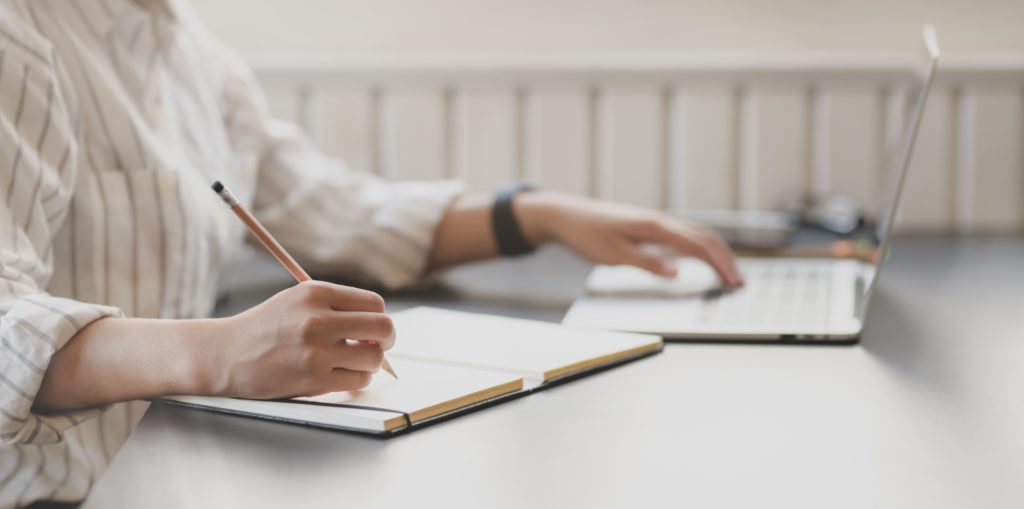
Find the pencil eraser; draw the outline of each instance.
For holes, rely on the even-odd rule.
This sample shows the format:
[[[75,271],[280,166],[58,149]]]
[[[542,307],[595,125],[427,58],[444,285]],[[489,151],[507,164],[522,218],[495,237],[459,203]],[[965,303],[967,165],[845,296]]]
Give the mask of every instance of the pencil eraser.
[[[224,188],[223,184],[219,181],[215,181],[212,186],[213,190],[218,193],[222,192]]]

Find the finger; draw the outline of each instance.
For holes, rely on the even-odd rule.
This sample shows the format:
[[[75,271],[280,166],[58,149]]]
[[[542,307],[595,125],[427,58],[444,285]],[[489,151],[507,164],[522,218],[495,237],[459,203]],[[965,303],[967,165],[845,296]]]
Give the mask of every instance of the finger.
[[[375,373],[381,369],[384,358],[383,350],[379,345],[370,343],[340,341],[333,345],[325,345],[318,354],[330,368]]]
[[[730,286],[740,285],[740,279],[730,251],[717,250],[712,240],[692,230],[678,231],[674,228],[664,228],[664,236],[661,241],[682,253],[697,257],[709,265],[716,273],[723,283]]]
[[[350,339],[376,342],[384,351],[389,349],[395,344],[395,331],[393,322],[390,317],[382,313],[343,311],[329,311],[319,314],[310,326],[311,332],[316,338],[331,340]]]
[[[716,271],[724,284],[729,287],[734,287],[742,285],[742,278],[730,252],[724,250],[708,242],[706,245],[712,260],[711,265]]]
[[[623,254],[622,259],[624,263],[644,269],[652,273],[665,277],[675,277],[677,270],[675,264],[661,257],[646,251],[634,244],[628,244],[623,246]]]
[[[314,392],[319,393],[314,395],[323,394],[331,392],[347,391],[363,389],[369,385],[372,380],[372,376],[369,372],[340,369],[334,369],[322,376],[318,381],[319,382]]]
[[[299,284],[305,286],[308,298],[314,302],[326,304],[333,309],[340,311],[361,311],[383,313],[385,309],[385,303],[382,297],[377,293],[357,288],[320,281],[308,281]]]
[[[724,260],[728,265],[730,274],[734,277],[734,283],[738,286],[744,284],[744,280],[743,275],[739,268],[737,258],[731,247],[717,234],[713,234],[712,240],[714,248],[719,254],[720,259]]]
[[[743,278],[742,274],[739,270],[736,257],[732,250],[722,237],[712,230],[701,228],[696,228],[697,235],[702,236],[705,240],[705,245],[712,251],[712,255],[726,265],[729,273],[733,278],[733,283],[738,285],[743,283]]]
[[[652,220],[644,222],[639,227],[634,229],[630,237],[633,242],[638,244],[645,243],[657,243],[667,247],[682,255],[694,256],[702,259],[711,257],[710,249],[701,243],[694,232],[688,231],[680,231],[674,221],[666,220]]]
[[[726,284],[732,286],[740,284],[742,280],[735,262],[735,258],[731,250],[717,234],[712,231],[697,226],[687,225],[674,225],[670,230],[670,242],[675,242],[677,247],[683,240],[692,242],[683,246],[691,246],[690,254],[699,257],[710,265],[718,274],[721,280]]]

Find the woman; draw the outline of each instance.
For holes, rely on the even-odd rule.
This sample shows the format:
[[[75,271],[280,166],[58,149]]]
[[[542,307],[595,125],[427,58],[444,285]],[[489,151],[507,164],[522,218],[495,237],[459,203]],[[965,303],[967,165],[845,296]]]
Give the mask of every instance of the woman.
[[[550,242],[561,242],[593,262],[636,265],[670,277],[673,265],[638,248],[642,243],[661,243],[710,263],[727,285],[741,284],[730,250],[714,234],[646,210],[542,191],[511,192],[506,232],[491,230],[493,196],[464,193],[458,182],[394,183],[347,169],[316,151],[299,130],[269,118],[263,95],[244,63],[207,34],[180,4],[165,0],[7,0],[0,4],[0,228],[0,508],[25,506],[37,500],[81,501],[146,407],[141,399],[172,393],[267,398],[306,395],[365,387],[395,339],[381,296],[364,290],[325,283],[299,283],[236,317],[210,319],[221,269],[237,260],[247,233],[208,187],[216,179],[228,185],[309,271],[357,277],[390,288],[408,286],[433,269],[513,251]],[[338,337],[374,341],[339,345]]]

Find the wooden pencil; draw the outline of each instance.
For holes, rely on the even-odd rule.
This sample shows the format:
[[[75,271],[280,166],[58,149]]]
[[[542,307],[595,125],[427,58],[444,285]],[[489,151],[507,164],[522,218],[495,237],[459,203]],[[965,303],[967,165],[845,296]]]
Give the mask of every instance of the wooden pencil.
[[[262,244],[298,282],[308,281],[312,278],[307,273],[284,248],[248,210],[220,181],[215,181],[212,186],[213,190],[217,193]],[[381,368],[397,380],[398,376],[385,357]]]

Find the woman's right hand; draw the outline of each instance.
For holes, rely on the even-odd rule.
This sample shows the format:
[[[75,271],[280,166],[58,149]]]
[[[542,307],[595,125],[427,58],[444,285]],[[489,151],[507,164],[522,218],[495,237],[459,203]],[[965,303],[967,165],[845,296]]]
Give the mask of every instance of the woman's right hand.
[[[317,395],[337,391],[362,389],[368,385],[372,375],[381,368],[385,351],[394,345],[395,333],[392,321],[384,312],[384,301],[378,294],[360,289],[318,281],[307,281],[282,291],[253,308],[234,316],[217,320],[220,339],[210,346],[207,382],[207,392],[214,395],[263,399]]]

